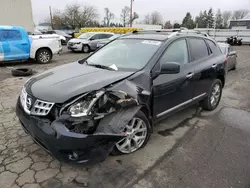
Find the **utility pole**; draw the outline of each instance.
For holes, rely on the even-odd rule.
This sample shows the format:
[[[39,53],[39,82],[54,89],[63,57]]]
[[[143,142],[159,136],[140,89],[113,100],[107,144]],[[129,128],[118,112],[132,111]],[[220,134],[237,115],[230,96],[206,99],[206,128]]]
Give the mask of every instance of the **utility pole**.
[[[53,29],[53,22],[52,13],[51,6],[49,6],[50,15],[51,25],[52,31]]]
[[[133,13],[133,1],[135,0],[131,0],[130,13],[130,27],[132,27]]]

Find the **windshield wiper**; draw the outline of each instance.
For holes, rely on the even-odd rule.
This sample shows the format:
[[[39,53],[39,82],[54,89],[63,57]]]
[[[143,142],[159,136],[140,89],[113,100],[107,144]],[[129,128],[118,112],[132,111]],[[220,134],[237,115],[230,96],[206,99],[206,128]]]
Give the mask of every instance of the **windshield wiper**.
[[[88,64],[89,66],[93,66],[99,68],[108,70],[115,71],[115,69],[111,68],[111,67],[99,64]]]

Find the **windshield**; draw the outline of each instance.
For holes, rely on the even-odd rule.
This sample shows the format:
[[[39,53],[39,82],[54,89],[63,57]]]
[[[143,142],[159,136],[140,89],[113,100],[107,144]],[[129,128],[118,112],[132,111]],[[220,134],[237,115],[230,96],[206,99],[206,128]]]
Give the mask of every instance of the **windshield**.
[[[149,40],[127,39],[119,39],[112,42],[108,45],[104,47],[100,50],[95,53],[87,59],[88,64],[96,64],[105,66],[109,66],[110,67],[115,69],[113,70],[138,70],[143,68],[161,45],[160,41]]]
[[[63,31],[59,30],[55,30],[56,33],[60,35],[64,35],[63,36],[68,34]]]
[[[85,33],[83,34],[82,34],[77,38],[82,39],[86,39],[93,35],[93,33]]]

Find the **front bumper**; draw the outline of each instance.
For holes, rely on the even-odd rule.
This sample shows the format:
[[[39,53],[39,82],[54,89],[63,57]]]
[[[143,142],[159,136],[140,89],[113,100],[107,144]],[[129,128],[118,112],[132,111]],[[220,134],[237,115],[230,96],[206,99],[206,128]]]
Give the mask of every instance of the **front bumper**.
[[[73,45],[67,45],[67,47],[69,50],[76,51],[82,51],[82,44],[75,44]]]
[[[48,152],[57,159],[64,162],[76,164],[91,164],[100,162],[106,159],[116,143],[124,137],[122,135],[103,133],[104,134],[92,135],[80,134],[71,132],[65,127],[62,120],[57,120],[52,122],[48,119],[30,115],[24,112],[19,99],[16,106],[16,113],[19,119],[24,130],[32,137],[35,142],[41,146]]]

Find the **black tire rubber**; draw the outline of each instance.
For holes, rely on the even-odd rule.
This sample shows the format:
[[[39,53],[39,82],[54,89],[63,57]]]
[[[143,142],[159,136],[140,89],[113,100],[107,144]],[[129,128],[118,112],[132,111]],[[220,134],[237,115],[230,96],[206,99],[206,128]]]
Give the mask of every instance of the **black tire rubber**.
[[[137,117],[141,119],[145,122],[147,129],[147,133],[146,138],[143,144],[138,150],[134,151],[135,152],[144,147],[147,143],[150,138],[151,134],[150,124],[148,119],[142,111],[140,111],[136,113],[134,117]],[[124,155],[126,154],[121,152],[117,149],[116,144],[110,154],[114,156],[120,155]]]
[[[49,50],[44,48],[45,49],[41,49],[37,51],[36,56],[36,61],[41,64],[46,64],[50,62],[52,58],[52,54]],[[50,56],[49,61],[45,62],[47,63],[41,61],[39,58],[38,58],[41,53],[42,53],[45,52],[49,53]]]
[[[236,65],[231,69],[232,70],[236,70]]]
[[[221,99],[222,93],[222,84],[221,80],[217,79],[215,79],[212,84],[210,88],[209,87],[208,96],[200,102],[201,107],[206,110],[211,111],[215,110],[219,104]],[[214,106],[211,105],[210,100],[213,88],[216,84],[219,84],[221,88],[220,91],[220,95],[218,103]]]
[[[87,44],[83,45],[82,50],[83,53],[88,53],[90,52],[90,48],[89,45],[85,45]],[[89,49],[85,52],[84,52],[84,47],[87,47]]]
[[[23,76],[21,77],[28,76],[29,76],[33,74],[33,73],[32,69],[28,68],[22,68],[18,69],[12,69],[11,72],[13,76],[17,76],[18,77]]]

